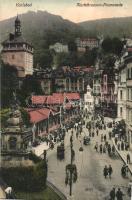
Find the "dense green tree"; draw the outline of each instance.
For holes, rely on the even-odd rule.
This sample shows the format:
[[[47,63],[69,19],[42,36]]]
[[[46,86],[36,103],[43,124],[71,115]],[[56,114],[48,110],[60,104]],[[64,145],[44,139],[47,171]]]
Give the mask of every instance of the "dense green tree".
[[[115,37],[114,39],[113,37],[112,44],[113,53],[115,53],[116,55],[120,55],[120,54],[123,48],[123,43],[120,39]]]
[[[68,44],[68,48],[70,52],[71,51],[76,52],[77,50],[77,46],[75,42],[74,41],[73,39],[72,42],[71,40]]]
[[[51,67],[51,65],[53,61],[53,57],[50,51],[51,50],[45,50],[47,49],[43,50],[38,49],[37,51],[36,49],[35,59],[34,57],[36,66],[38,63],[39,67],[43,68],[50,67]]]
[[[23,122],[23,124],[27,126],[28,128],[31,124],[30,121],[30,117],[29,113],[24,109],[22,108],[20,109]]]
[[[110,53],[112,49],[112,41],[110,37],[107,37],[107,38],[103,40],[102,44],[102,48],[106,53]]]
[[[31,94],[33,93],[37,95],[39,95],[43,94],[41,86],[40,81],[32,76],[28,75],[28,77],[27,75],[23,81],[22,86],[21,84],[21,89],[17,90],[17,96],[21,104],[21,106],[26,106],[30,99]]]
[[[112,75],[113,74],[114,76],[114,70],[115,72],[114,67],[114,65],[116,60],[116,56],[113,54],[108,54],[104,55],[104,56],[102,60],[102,69],[106,70],[108,72]]]
[[[95,48],[91,50],[87,50],[84,55],[84,65],[88,65],[89,66],[94,65],[97,57],[97,49]]]
[[[108,37],[102,42],[102,49],[107,53],[113,53],[117,55],[120,55],[121,52],[123,47],[123,43],[120,39],[115,37],[116,38],[112,38]]]
[[[16,90],[18,86],[17,71],[15,67],[13,66],[11,66],[7,64],[2,63],[1,66],[1,106],[4,107],[10,107],[11,101],[13,96],[13,92],[16,91]]]

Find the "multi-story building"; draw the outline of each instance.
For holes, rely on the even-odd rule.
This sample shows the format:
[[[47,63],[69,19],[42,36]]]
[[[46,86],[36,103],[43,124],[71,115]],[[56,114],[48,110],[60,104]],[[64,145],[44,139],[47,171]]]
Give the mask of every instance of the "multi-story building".
[[[85,89],[84,80],[84,75],[89,72],[85,72],[85,73],[79,70],[79,71],[73,69],[69,69],[65,70],[62,68],[60,69],[48,71],[46,70],[40,70],[35,72],[34,75],[35,78],[38,79],[41,84],[41,87],[43,91],[43,93],[47,95],[52,93],[55,92],[60,92],[58,93],[65,92],[78,92],[83,93]]]
[[[130,148],[132,151],[132,56],[131,56],[127,58],[126,61],[126,68],[127,72],[126,87],[127,96],[126,103],[126,126],[127,136]]]
[[[91,49],[100,47],[99,46],[99,39],[95,38],[77,38],[75,41],[75,42],[77,46],[77,50],[81,52],[85,52],[87,48],[88,49]]]
[[[112,72],[104,70],[102,74],[101,89],[101,102],[103,109],[104,115],[111,117],[117,117],[117,90],[115,78],[115,74],[112,71],[114,70],[110,71]]]
[[[102,76],[101,89],[101,98],[103,102],[107,102],[107,104],[112,103],[116,103],[116,99],[114,91],[115,91],[115,87],[114,80],[115,76],[114,78],[114,74],[108,74],[107,72],[103,72]]]
[[[95,101],[95,104],[99,104],[99,103],[101,99],[101,85],[102,71],[97,70],[94,72],[93,81],[93,93]]]
[[[119,69],[119,75],[118,84],[118,88],[117,103],[117,116],[119,119],[123,119],[126,120],[126,68],[124,64],[122,64]]]
[[[68,50],[68,45],[57,42],[58,43],[53,44],[55,45],[51,45],[50,44],[49,49],[53,50],[52,49],[57,53],[66,52],[67,54]]]
[[[35,71],[33,77],[34,75],[34,78],[38,80],[40,82],[41,88],[43,92],[43,94],[48,95],[52,93],[53,89],[52,90],[53,85],[52,76],[52,71],[47,69],[48,70],[37,70]]]
[[[18,72],[18,77],[24,77],[27,75],[32,75],[33,73],[33,46],[23,38],[21,28],[21,22],[17,15],[17,17],[15,21],[15,32],[14,34],[10,33],[9,38],[2,43],[3,48],[1,54],[2,59],[5,64],[8,64],[12,66],[15,66]]]

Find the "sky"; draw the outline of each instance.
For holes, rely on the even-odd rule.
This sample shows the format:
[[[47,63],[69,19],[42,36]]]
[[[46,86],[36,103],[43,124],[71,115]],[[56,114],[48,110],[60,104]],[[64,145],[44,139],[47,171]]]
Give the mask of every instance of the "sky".
[[[132,0],[0,0],[0,21],[10,18],[17,15],[18,14],[26,13],[28,11],[46,10],[47,12],[58,15],[62,16],[65,19],[67,19],[77,23],[78,22],[86,21],[91,20],[104,18],[121,17],[132,16]],[[95,4],[105,4],[103,3],[110,4],[120,4],[120,3],[124,6],[95,6]],[[22,3],[32,4],[32,6],[30,7],[21,7],[15,5],[17,4],[24,4]],[[79,4],[83,5],[84,3],[89,4],[94,6],[78,6],[77,7],[77,3],[81,3]]]

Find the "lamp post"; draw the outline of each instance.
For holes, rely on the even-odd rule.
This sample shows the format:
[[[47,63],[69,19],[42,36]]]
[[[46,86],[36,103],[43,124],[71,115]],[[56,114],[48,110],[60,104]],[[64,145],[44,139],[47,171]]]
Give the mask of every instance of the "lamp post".
[[[71,164],[70,177],[70,193],[69,193],[71,197],[72,193],[72,178],[73,170],[72,172],[73,159],[72,153],[73,151],[73,133],[70,138],[70,142],[71,154],[71,163],[69,164]]]
[[[70,165],[69,163],[66,167],[66,176],[65,183],[66,185],[69,184],[70,188],[69,194],[71,198],[72,195],[72,188],[73,182],[76,182],[77,178],[77,169],[75,164],[73,164],[74,156],[75,158],[75,153],[73,149],[73,132],[70,138],[70,148],[71,154]]]

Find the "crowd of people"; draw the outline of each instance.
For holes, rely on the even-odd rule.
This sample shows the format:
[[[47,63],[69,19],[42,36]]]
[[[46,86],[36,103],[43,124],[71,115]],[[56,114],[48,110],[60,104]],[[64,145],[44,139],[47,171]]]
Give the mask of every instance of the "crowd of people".
[[[125,142],[123,137],[115,137],[115,135],[113,135],[112,130],[116,125],[116,123],[115,122],[111,123],[110,127],[109,126],[104,120],[104,118],[99,116],[96,116],[96,120],[95,120],[91,118],[91,121],[87,122],[86,127],[88,129],[89,137],[94,137],[95,135],[100,137],[100,141],[96,142],[94,148],[96,152],[101,154],[108,153],[109,157],[110,156],[116,155],[116,148],[115,146],[116,144],[119,151],[124,151],[124,150],[128,151],[129,147],[127,142],[126,141]],[[109,196],[109,200],[123,200],[123,197],[124,195],[120,188],[117,189],[117,191],[114,187],[110,192]],[[103,174],[105,179],[109,178],[110,179],[112,178],[113,170],[112,166],[110,164],[108,167],[106,164],[103,170]],[[128,177],[129,172],[128,165],[124,164],[121,169],[121,174],[124,178]],[[127,154],[127,164],[130,164],[131,162],[130,154],[128,152]],[[105,134],[105,129],[106,131],[107,125],[111,130],[107,133],[109,134]],[[115,143],[114,145],[111,141],[112,137],[115,141]],[[103,133],[99,130],[104,130]],[[130,195],[130,190],[129,193]]]

